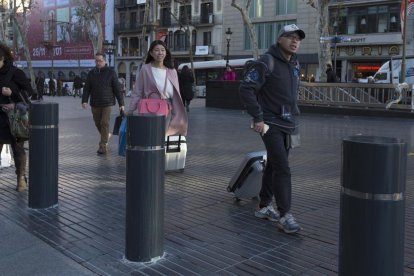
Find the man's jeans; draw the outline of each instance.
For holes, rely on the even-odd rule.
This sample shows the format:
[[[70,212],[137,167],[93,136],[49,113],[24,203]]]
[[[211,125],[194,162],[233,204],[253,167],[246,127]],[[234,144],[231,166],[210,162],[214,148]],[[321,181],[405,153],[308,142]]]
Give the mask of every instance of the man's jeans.
[[[99,144],[101,146],[106,146],[108,142],[109,134],[109,125],[110,117],[112,109],[112,105],[107,107],[91,107],[94,121],[95,125],[97,128],[101,136]]]
[[[277,208],[281,215],[281,216],[290,211],[291,203],[291,173],[288,160],[289,151],[286,147],[285,142],[286,134],[281,131],[276,127],[270,125],[270,128],[262,138],[267,151],[267,162],[262,181],[262,187],[260,193],[260,204],[266,206],[271,203],[273,196],[275,197]]]

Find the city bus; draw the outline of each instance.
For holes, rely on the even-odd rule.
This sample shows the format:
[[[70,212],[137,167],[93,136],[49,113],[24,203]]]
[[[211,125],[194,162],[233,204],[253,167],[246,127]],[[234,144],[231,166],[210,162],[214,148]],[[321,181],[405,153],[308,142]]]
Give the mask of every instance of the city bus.
[[[219,60],[201,61],[197,61],[193,62],[195,73],[196,81],[195,79],[196,87],[196,97],[205,97],[206,93],[206,81],[211,80],[218,80],[222,79],[223,74],[225,70],[227,60],[221,59]],[[253,60],[253,58],[247,58],[245,59],[233,59],[228,61],[230,65],[236,73],[236,80],[241,80],[243,72],[245,63],[250,60]],[[191,70],[191,63],[183,63],[179,65],[178,70],[179,72],[186,64]]]

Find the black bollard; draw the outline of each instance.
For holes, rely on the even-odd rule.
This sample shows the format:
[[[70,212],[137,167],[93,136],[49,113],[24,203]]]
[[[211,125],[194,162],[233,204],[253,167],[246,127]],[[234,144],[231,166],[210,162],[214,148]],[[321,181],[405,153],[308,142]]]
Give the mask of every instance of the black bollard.
[[[364,136],[352,136],[343,140],[342,149],[342,161],[340,219],[339,262],[339,275],[359,275],[370,276],[391,275],[395,276],[404,274],[403,264],[404,260],[405,189],[406,181],[407,148],[405,143],[399,139],[386,137]]]
[[[142,115],[127,117],[127,142],[126,165],[126,245],[125,256],[127,260],[135,262],[148,262],[156,260],[162,257],[164,249],[163,241],[164,237],[164,197],[165,143],[165,116]]]
[[[58,125],[59,119],[57,103],[33,102],[30,108],[30,115],[29,164],[29,208],[48,208],[58,203]]]

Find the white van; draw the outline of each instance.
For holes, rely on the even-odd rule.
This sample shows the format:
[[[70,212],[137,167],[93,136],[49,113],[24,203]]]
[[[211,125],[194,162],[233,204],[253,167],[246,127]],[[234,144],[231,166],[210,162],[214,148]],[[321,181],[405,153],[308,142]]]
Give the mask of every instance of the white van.
[[[392,83],[396,84],[401,83],[400,78],[401,80],[401,70],[402,58],[395,58],[391,60],[384,63],[374,75],[373,77],[375,83],[383,83],[388,84]],[[406,58],[406,62],[405,69],[406,67],[405,82],[410,85],[414,85],[414,58]],[[392,65],[390,69],[390,64]]]

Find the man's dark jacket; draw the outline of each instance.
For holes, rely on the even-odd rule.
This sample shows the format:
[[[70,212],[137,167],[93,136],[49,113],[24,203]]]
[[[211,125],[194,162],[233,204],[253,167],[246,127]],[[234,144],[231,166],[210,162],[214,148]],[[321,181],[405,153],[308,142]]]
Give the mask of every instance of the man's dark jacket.
[[[82,99],[82,103],[87,103],[90,97],[90,105],[93,107],[106,107],[115,105],[115,96],[120,106],[124,106],[124,101],[123,97],[120,92],[119,87],[118,79],[114,70],[106,66],[100,69],[95,67],[88,73],[87,77],[83,91]]]
[[[253,64],[247,71],[239,89],[240,97],[242,102],[246,107],[247,111],[253,118],[254,122],[259,122],[263,121],[267,124],[276,126],[283,131],[289,134],[294,133],[298,125],[297,118],[299,114],[299,110],[297,106],[297,96],[300,78],[300,66],[294,54],[289,62],[283,57],[277,45],[272,45],[266,54]],[[272,63],[267,61],[266,58],[273,58],[273,65],[267,66]],[[270,73],[268,67],[274,67]]]

